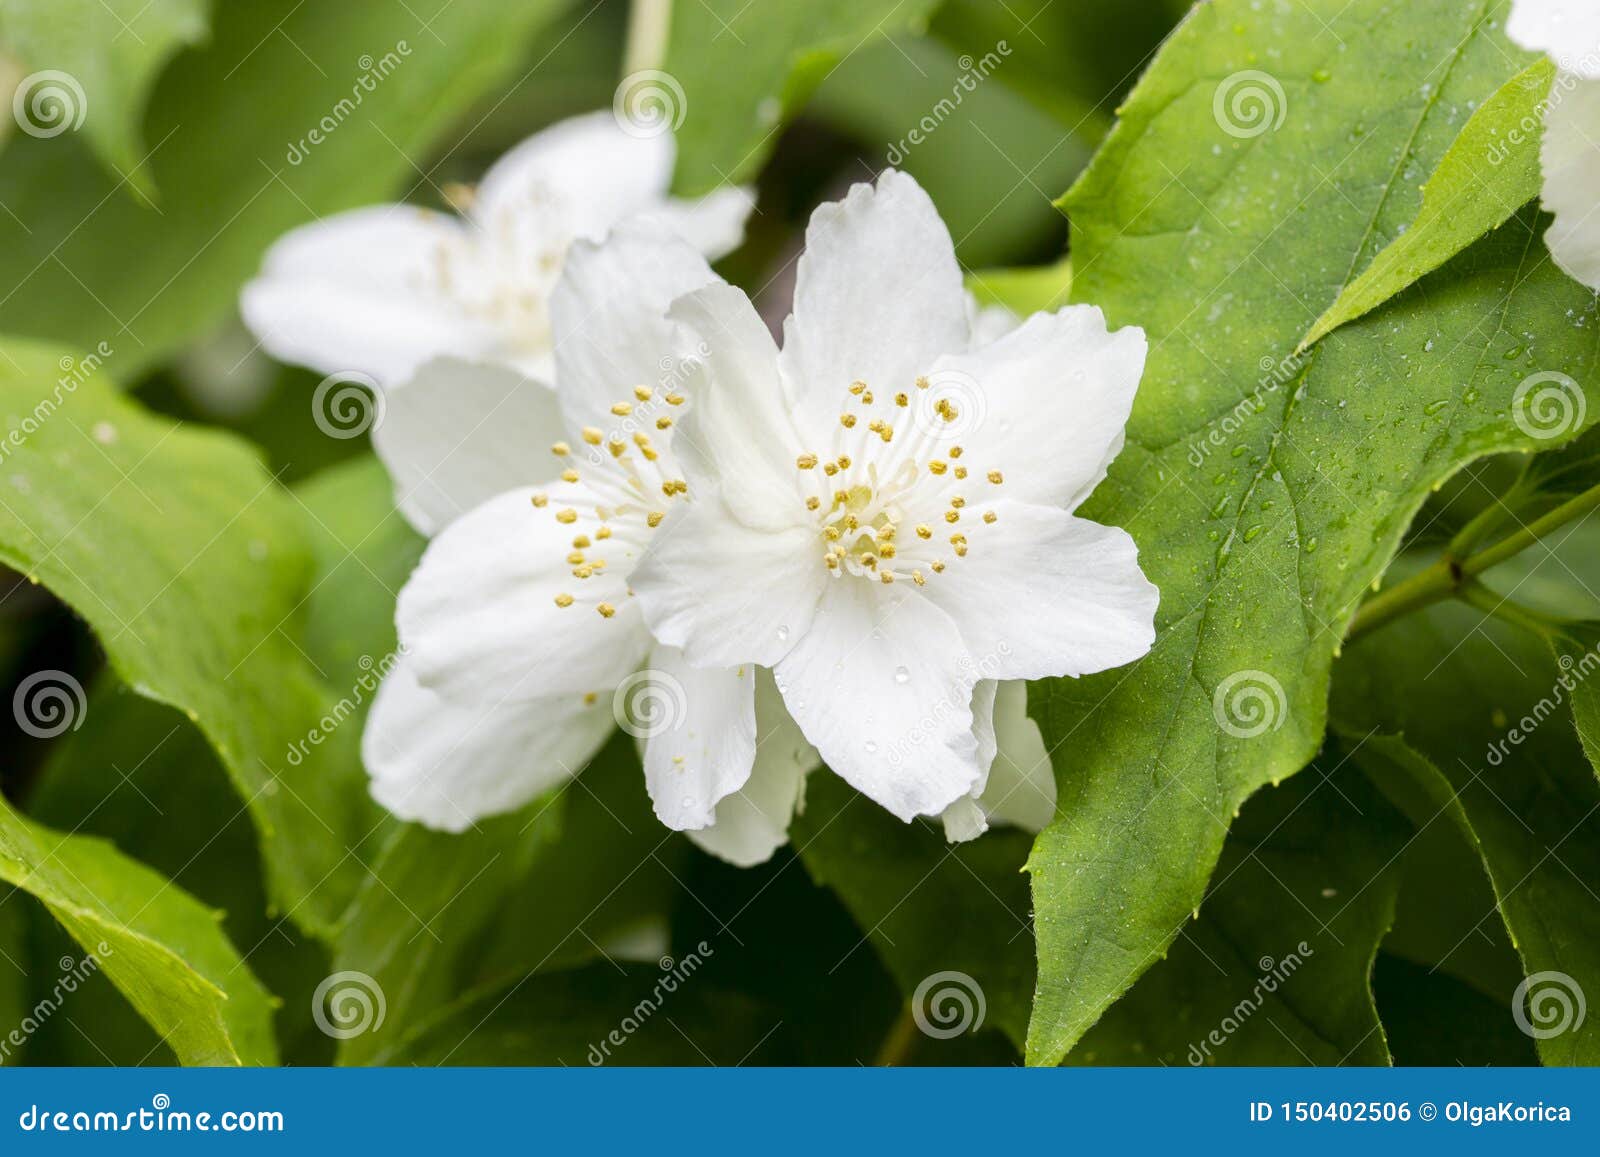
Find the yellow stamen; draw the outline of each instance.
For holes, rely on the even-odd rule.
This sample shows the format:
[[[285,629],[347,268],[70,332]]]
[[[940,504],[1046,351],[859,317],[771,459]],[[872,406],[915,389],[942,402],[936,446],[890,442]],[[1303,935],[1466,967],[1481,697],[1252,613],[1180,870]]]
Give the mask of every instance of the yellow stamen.
[[[607,618],[613,617],[615,613],[615,608],[609,603],[601,602],[596,608],[598,612],[602,617]]]
[[[557,441],[551,445],[551,450],[553,454],[559,457],[563,457],[570,454],[570,446],[565,441]]]
[[[812,453],[806,453],[799,456],[796,461],[797,467],[802,470],[814,469],[818,462],[817,456]]]
[[[610,411],[613,415],[620,416],[627,416],[631,414],[632,410],[632,404],[625,402],[619,402],[614,404],[610,407]]]
[[[563,608],[569,607],[573,604],[574,600],[572,595],[565,593],[561,593],[556,595],[554,600],[556,605]]]
[[[566,524],[571,524],[576,522],[577,518],[577,512],[569,508],[557,512],[556,517],[557,521]]]

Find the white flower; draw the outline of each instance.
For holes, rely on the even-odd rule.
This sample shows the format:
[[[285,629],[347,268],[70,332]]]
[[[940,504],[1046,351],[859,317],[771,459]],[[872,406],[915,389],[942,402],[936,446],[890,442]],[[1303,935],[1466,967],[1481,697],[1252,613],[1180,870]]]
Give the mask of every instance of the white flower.
[[[700,254],[656,228],[621,226],[608,246],[577,242],[552,301],[557,389],[553,395],[510,370],[444,358],[427,362],[399,395],[385,427],[398,437],[401,488],[427,473],[428,485],[413,492],[422,513],[446,522],[401,593],[396,618],[406,655],[382,685],[362,741],[374,797],[398,816],[453,831],[531,800],[576,773],[627,714],[619,692],[658,697],[642,731],[646,780],[661,819],[734,863],[759,863],[781,845],[815,754],[789,721],[767,675],[751,663],[691,669],[676,649],[652,641],[629,589],[630,573],[671,507],[682,503],[682,473],[673,456],[674,423],[685,407],[680,387],[696,351],[683,347],[665,311],[672,298],[715,280]],[[760,787],[737,796],[755,768]],[[559,471],[548,487],[530,484]]]
[[[1545,131],[1541,148],[1543,207],[1555,217],[1545,237],[1555,261],[1567,274],[1600,292],[1600,4],[1592,0],[1514,0],[1506,34],[1524,48],[1547,53],[1559,69],[1544,111]]]
[[[620,221],[637,220],[683,238],[713,260],[737,246],[751,201],[746,191],[726,188],[696,202],[667,198],[676,149],[669,133],[644,138],[623,133],[610,112],[595,112],[560,122],[523,141],[488,170],[461,217],[406,205],[375,206],[338,214],[290,232],[269,250],[260,276],[245,288],[240,305],[246,322],[273,356],[327,373],[362,372],[386,387],[401,385],[425,361],[440,354],[509,366],[547,383],[553,369],[549,305],[569,244],[578,239],[598,240]]]
[[[670,314],[702,342],[689,391],[694,400],[676,446],[689,496],[648,544],[630,580],[653,634],[697,667],[770,666],[790,714],[830,768],[901,819],[945,813],[952,836],[976,834],[988,809],[962,802],[982,798],[993,750],[993,681],[1081,675],[1129,663],[1151,647],[1157,592],[1142,576],[1129,535],[1073,516],[1118,452],[1145,356],[1144,334],[1132,327],[1110,334],[1099,310],[1081,306],[1033,316],[1014,331],[976,350],[951,239],[927,196],[911,178],[892,172],[813,215],[781,353],[739,289],[714,283],[679,297]]]

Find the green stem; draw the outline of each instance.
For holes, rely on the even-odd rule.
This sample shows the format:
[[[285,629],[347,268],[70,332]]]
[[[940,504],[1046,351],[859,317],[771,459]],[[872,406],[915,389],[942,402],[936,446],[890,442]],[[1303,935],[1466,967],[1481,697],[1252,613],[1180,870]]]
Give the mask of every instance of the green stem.
[[[915,1021],[912,1004],[908,1001],[903,1005],[899,1015],[888,1031],[879,1049],[875,1062],[879,1066],[891,1066],[904,1065],[917,1041],[918,1030]]]
[[[1507,623],[1540,636],[1548,638],[1558,633],[1570,623],[1540,613],[1510,601],[1477,580],[1468,580],[1457,593],[1463,602]]]
[[[1471,580],[1522,552],[1561,526],[1577,520],[1600,508],[1600,484],[1560,505],[1489,548],[1462,558],[1448,548],[1444,556],[1426,569],[1367,600],[1355,614],[1345,640],[1350,642],[1407,614],[1452,597],[1466,597],[1465,592],[1479,586]],[[1493,523],[1480,518],[1469,523],[1450,545],[1469,542]]]

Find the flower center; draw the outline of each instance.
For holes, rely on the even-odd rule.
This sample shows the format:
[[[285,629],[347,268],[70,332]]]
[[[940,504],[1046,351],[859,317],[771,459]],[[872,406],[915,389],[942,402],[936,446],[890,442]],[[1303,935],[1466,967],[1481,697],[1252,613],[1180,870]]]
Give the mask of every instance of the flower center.
[[[980,508],[986,499],[975,487],[1002,485],[1002,472],[990,469],[974,481],[962,459],[964,452],[951,433],[962,412],[958,403],[949,397],[931,397],[927,377],[917,378],[914,392],[896,392],[880,398],[863,380],[852,383],[827,457],[808,451],[796,459],[808,508],[817,520],[824,564],[837,577],[849,575],[890,583],[906,578],[921,586],[969,553],[968,526],[976,533],[999,520],[995,510],[969,508],[969,491]]]
[[[688,493],[686,481],[679,477],[670,451],[671,409],[683,405],[685,397],[675,391],[661,394],[646,384],[634,387],[633,400],[615,402],[609,409],[614,422],[609,430],[585,426],[580,434],[587,449],[583,470],[571,444],[555,442],[550,450],[565,463],[557,487],[533,495],[532,504],[574,532],[565,561],[579,585],[554,597],[557,606],[591,605],[602,617],[611,618],[618,608],[597,592],[585,596],[583,584],[616,573],[617,559],[629,568],[642,552],[649,536],[665,518],[667,503]],[[661,439],[659,446],[649,432],[652,428]]]

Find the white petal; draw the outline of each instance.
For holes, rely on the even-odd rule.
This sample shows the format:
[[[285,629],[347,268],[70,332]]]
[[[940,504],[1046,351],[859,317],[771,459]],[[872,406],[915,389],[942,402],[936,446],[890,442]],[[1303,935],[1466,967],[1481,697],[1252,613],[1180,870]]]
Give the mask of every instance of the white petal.
[[[542,236],[600,240],[614,224],[634,213],[657,207],[665,198],[674,165],[675,147],[670,134],[639,138],[622,132],[610,111],[599,111],[566,119],[536,133],[503,155],[487,172],[477,188],[472,217],[491,233],[533,231]]]
[[[657,818],[674,831],[710,827],[717,804],[746,785],[756,754],[755,666],[692,669],[674,647],[659,646],[652,652],[647,669],[618,689],[619,724],[643,736],[645,778]]]
[[[699,353],[685,382],[692,402],[673,446],[693,492],[716,487],[730,510],[747,526],[775,530],[804,524],[807,518],[795,463],[802,450],[786,406],[777,367],[778,349],[744,292],[727,284],[712,284],[676,300],[669,314],[696,337]]]
[[[1054,508],[999,501],[990,508],[998,515],[995,524],[982,522],[983,507],[963,509],[963,527],[971,523],[969,555],[950,561],[944,573],[931,577],[924,592],[954,619],[984,678],[1023,679],[1083,675],[1127,664],[1144,655],[1153,644],[1158,591],[1139,570],[1136,545],[1126,532],[1084,520]]]
[[[566,559],[575,533],[593,533],[599,523],[584,515],[574,525],[557,522],[555,514],[580,488],[562,485],[552,489],[548,508],[531,505],[532,488],[522,488],[499,495],[455,521],[433,540],[400,595],[396,614],[401,639],[412,654],[418,681],[453,700],[466,703],[590,693],[608,693],[642,662],[648,644],[635,600],[627,597],[627,564],[618,556],[590,579],[576,580]],[[575,604],[560,608],[554,599],[565,592],[574,595]],[[596,612],[602,600],[616,609],[609,619]]]
[[[1593,290],[1600,290],[1600,81],[1580,80],[1565,72],[1558,76],[1553,93],[1562,97],[1559,101],[1553,96],[1545,114],[1545,130],[1541,150],[1543,174],[1542,204],[1555,217],[1546,234],[1546,241],[1558,266]]]
[[[713,826],[688,833],[691,840],[706,851],[742,868],[765,862],[788,841],[788,828],[802,800],[805,777],[818,766],[818,756],[787,712],[769,671],[762,667],[758,673],[756,689],[757,744],[755,765],[746,786],[717,805]]]
[[[447,290],[440,271],[470,269],[476,259],[464,228],[453,218],[417,208],[399,205],[374,207],[338,214],[291,231],[268,250],[261,274],[244,288],[240,305],[244,320],[269,352],[282,361],[305,365],[323,373],[363,373],[388,386],[400,383],[422,362],[440,353],[482,358],[501,346],[497,329],[464,313]]]
[[[1523,48],[1544,52],[1565,69],[1589,78],[1600,78],[1600,7],[1591,0],[1514,0],[1506,28],[1508,37]]]
[[[1142,330],[1131,326],[1109,334],[1100,309],[1075,305],[1051,314],[1035,314],[1014,331],[974,353],[941,358],[928,372],[929,388],[917,392],[917,428],[927,439],[961,445],[973,470],[1001,470],[1008,499],[1074,508],[1094,489],[1123,445],[1124,431],[1144,366],[1146,343]],[[932,409],[942,397],[949,400],[956,414],[944,423]]]
[[[643,420],[652,434],[654,417],[677,413],[662,397],[675,389],[693,361],[693,343],[681,327],[666,317],[673,299],[718,280],[702,257],[686,243],[630,228],[618,230],[604,245],[580,241],[569,253],[551,304],[559,396],[571,428],[590,426],[627,440]],[[637,407],[630,430],[624,431],[625,420],[611,411],[618,402]],[[633,392],[640,385],[654,387],[657,397],[640,407]]]
[[[452,832],[464,831],[474,820],[516,808],[575,775],[602,744],[614,725],[607,701],[587,707],[579,694],[532,700],[488,697],[468,705],[448,700],[418,685],[412,664],[404,657],[383,681],[363,734],[362,748],[373,797],[396,816]]]
[[[973,794],[952,804],[942,815],[947,839],[952,842],[964,842],[984,833],[991,822],[1016,826],[1035,833],[1043,829],[1053,817],[1057,796],[1054,777],[1041,732],[1027,713],[1027,683],[1019,680],[997,683],[984,679],[975,689],[973,710],[981,760],[989,768],[980,786],[976,784]]]
[[[557,463],[547,450],[566,433],[553,389],[504,366],[441,358],[424,363],[403,388],[388,392],[383,420],[372,429],[373,446],[394,479],[398,507],[416,529],[430,537],[461,514],[516,486],[541,481],[557,473]]]
[[[748,662],[772,667],[810,626],[828,576],[816,530],[804,526],[773,532],[752,529],[740,523],[715,492],[680,509],[660,527],[630,581],[653,635],[660,641],[682,649],[693,666],[729,667]]]
[[[941,355],[967,349],[969,340],[965,293],[949,233],[928,196],[911,177],[891,170],[880,176],[876,187],[858,183],[841,202],[822,205],[815,211],[807,228],[805,251],[798,264],[793,314],[786,323],[781,367],[800,421],[816,421],[816,432],[830,431],[852,381],[863,380],[875,390],[905,389]]]
[[[968,313],[971,332],[971,349],[979,349],[992,343],[1018,327],[1022,319],[1005,306],[995,305],[980,306],[970,291],[967,296]]]
[[[648,228],[659,228],[683,240],[713,261],[735,250],[743,241],[746,220],[755,207],[754,191],[744,187],[722,187],[697,200],[671,199],[659,208],[643,212],[629,219]]]
[[[970,705],[974,681],[971,662],[953,622],[942,611],[901,584],[886,585],[844,578],[829,583],[813,623],[774,671],[789,711],[830,769],[903,820],[940,813],[953,801],[967,794],[981,774]]]
[[[947,840],[952,843],[969,841],[983,834],[988,828],[988,816],[979,801],[987,786],[991,769],[996,753],[996,741],[993,714],[998,684],[994,680],[982,679],[974,687],[971,706],[980,774],[967,795],[951,803],[944,811],[941,817]]]

